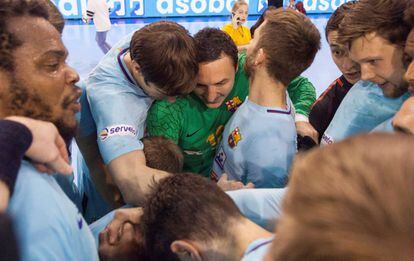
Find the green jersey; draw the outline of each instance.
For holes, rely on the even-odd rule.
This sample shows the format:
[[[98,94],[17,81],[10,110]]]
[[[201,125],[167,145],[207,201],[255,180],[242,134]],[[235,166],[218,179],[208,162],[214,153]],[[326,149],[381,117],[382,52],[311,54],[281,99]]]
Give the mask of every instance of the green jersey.
[[[233,89],[219,108],[212,109],[207,107],[202,100],[198,98],[194,93],[181,98],[177,98],[176,102],[172,103],[165,101],[155,101],[148,112],[147,121],[147,131],[149,136],[164,136],[174,141],[182,149],[184,156],[184,171],[200,174],[206,177],[210,176],[211,169],[214,157],[216,152],[216,148],[220,143],[224,127],[232,115],[243,102],[248,94],[248,78],[244,70],[244,66],[246,58],[246,54],[240,54],[239,59],[238,70],[236,74]],[[311,92],[315,93],[314,88],[304,77],[298,77],[288,87],[289,96],[290,94],[289,87],[296,92]],[[314,95],[313,101],[317,98],[315,94]],[[292,99],[294,106],[296,102]],[[313,102],[310,101],[309,107]],[[292,95],[295,97],[301,95]]]

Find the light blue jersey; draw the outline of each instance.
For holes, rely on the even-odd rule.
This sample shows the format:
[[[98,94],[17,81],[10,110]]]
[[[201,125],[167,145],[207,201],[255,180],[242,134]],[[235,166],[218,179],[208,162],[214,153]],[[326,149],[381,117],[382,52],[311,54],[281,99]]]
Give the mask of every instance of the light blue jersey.
[[[288,109],[263,107],[252,102],[248,98],[238,109],[226,125],[223,134],[223,139],[218,149],[214,160],[212,177],[219,178],[223,173],[227,174],[230,180],[237,180],[246,184],[251,181],[257,188],[265,188],[284,187],[288,179],[288,171],[290,167],[294,156],[296,152],[296,141],[297,137],[294,119],[292,115],[291,105],[288,101]]]
[[[98,255],[94,240],[87,224],[78,210],[65,194],[57,183],[54,177],[46,174],[40,173],[36,170],[27,162],[23,161],[17,179],[15,189],[10,201],[9,212],[14,220],[17,235],[23,260],[98,260]]]
[[[84,217],[88,224],[97,220],[115,208],[108,204],[97,190],[90,174],[89,169],[83,157],[79,151],[77,162],[77,167],[78,177],[76,181],[76,185],[80,194],[82,198],[82,206],[81,210]]]
[[[97,66],[90,74],[86,80],[86,92],[91,114],[96,126],[97,139],[100,152],[105,164],[109,164],[114,159],[122,155],[135,150],[143,150],[143,145],[140,139],[144,134],[146,116],[153,99],[146,95],[135,81],[124,62],[125,55],[128,51],[132,34],[130,34],[115,45],[104,57]],[[89,127],[93,126],[87,119],[83,119],[82,123]],[[88,131],[81,127],[81,133],[85,134]]]
[[[392,124],[394,117],[391,117],[391,118],[387,120],[380,124],[371,131],[372,132],[382,132],[393,133],[394,131],[394,126],[393,128]]]
[[[382,91],[378,85],[374,83],[365,81],[358,81],[344,98],[330,124],[322,137],[321,144],[324,145],[340,141],[348,137],[361,133],[369,132],[382,123],[393,116],[399,109],[405,100],[409,97],[408,93],[398,98],[389,98],[384,96]]]
[[[262,261],[266,255],[274,239],[274,237],[270,237],[272,238],[263,238],[256,240],[250,244],[245,252],[243,258],[240,260],[245,261]]]
[[[253,222],[269,231],[273,232],[275,230],[275,226],[276,222],[280,216],[282,209],[282,202],[288,188],[275,188],[273,189],[245,189],[230,191],[226,192],[232,199],[235,203],[243,215]]]

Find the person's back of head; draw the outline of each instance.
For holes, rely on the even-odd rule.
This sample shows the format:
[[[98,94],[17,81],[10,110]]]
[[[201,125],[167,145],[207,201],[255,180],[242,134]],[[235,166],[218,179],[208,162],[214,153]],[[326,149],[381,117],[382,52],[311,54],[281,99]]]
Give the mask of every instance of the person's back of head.
[[[215,61],[221,58],[225,55],[229,56],[233,62],[235,68],[237,67],[238,61],[238,52],[237,47],[233,41],[228,34],[219,29],[215,28],[207,28],[202,29],[194,35],[197,51],[197,63],[207,63]]]
[[[144,206],[145,211],[141,219],[141,226],[147,252],[152,254],[153,260],[178,260],[178,256],[172,250],[173,243],[179,240],[186,240],[208,245],[213,249],[230,249],[234,241],[229,232],[232,223],[243,217],[237,207],[228,195],[223,192],[215,183],[209,180],[191,173],[181,173],[163,179],[156,184],[149,195]]]
[[[194,88],[196,84],[196,78],[198,71],[198,66],[196,60],[196,49],[194,40],[185,28],[177,23],[169,21],[159,21],[147,25],[135,32],[130,43],[130,52],[132,60],[138,64],[141,73],[146,83],[152,83],[157,86],[158,90],[167,96],[175,96],[190,93]]]
[[[283,205],[282,214],[276,230],[277,240],[269,254],[270,260],[411,260],[414,255],[413,245],[414,241],[414,189],[414,159],[412,151],[414,147],[414,139],[411,135],[374,134],[358,136],[320,149],[314,150],[297,158],[293,166],[288,190]]]
[[[265,21],[267,15],[268,15],[278,9],[274,6],[268,6],[270,7],[266,8],[254,25],[250,28],[250,30],[252,38],[254,37],[254,33],[257,28]]]
[[[177,173],[182,172],[183,166],[184,157],[180,147],[171,140],[161,136],[152,136],[150,137],[146,137],[142,139],[144,146],[144,152],[146,161],[146,165],[151,168],[157,169],[172,173]]]
[[[378,0],[374,1],[368,0],[360,0],[356,6],[350,10],[340,24],[338,33],[340,42],[351,45],[353,41],[370,33],[375,33],[391,43],[403,47],[410,29],[409,27],[404,21],[404,11],[407,7],[409,0]]]
[[[252,52],[253,54],[262,48],[266,56],[266,66],[268,74],[275,79],[287,86],[292,80],[298,76],[307,68],[311,65],[317,52],[320,48],[320,35],[318,30],[309,18],[298,12],[291,10],[285,10],[279,9],[266,16],[265,23],[260,26],[260,37],[255,41],[258,41]]]

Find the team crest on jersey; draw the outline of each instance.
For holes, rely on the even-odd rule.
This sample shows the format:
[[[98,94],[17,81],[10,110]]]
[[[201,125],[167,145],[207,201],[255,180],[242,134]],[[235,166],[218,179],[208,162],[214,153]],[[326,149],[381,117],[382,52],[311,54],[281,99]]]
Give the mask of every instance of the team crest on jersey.
[[[210,175],[210,179],[213,181],[217,182],[219,179],[217,174],[213,171],[212,171]]]
[[[236,127],[230,134],[228,138],[228,143],[231,148],[232,148],[236,147],[239,141],[242,140],[242,136],[240,132],[239,127]]]
[[[225,103],[228,111],[233,112],[235,112],[242,103],[242,102],[238,96],[237,96],[235,97],[234,97],[230,100],[229,100]]]
[[[115,125],[113,126],[107,127],[105,128],[101,131],[99,136],[101,139],[103,141],[107,139],[112,136],[136,136],[136,130],[133,126],[127,125]]]
[[[222,138],[222,134],[224,129],[224,125],[219,125],[215,132],[210,134],[207,139],[207,142],[210,143],[211,146],[214,147],[218,144],[219,144]]]
[[[224,148],[220,146],[220,149],[219,149],[217,154],[215,158],[215,161],[223,171],[224,168],[224,165],[226,161],[227,157],[223,149]]]

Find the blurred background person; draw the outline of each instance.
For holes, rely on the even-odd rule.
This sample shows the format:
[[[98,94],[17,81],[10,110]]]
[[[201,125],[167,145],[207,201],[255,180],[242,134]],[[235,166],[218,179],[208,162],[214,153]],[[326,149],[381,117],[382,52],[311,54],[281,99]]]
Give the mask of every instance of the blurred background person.
[[[248,13],[248,5],[246,1],[242,0],[237,0],[234,4],[231,11],[232,17],[231,23],[225,25],[222,29],[225,32],[230,36],[235,43],[239,51],[244,51],[247,47],[251,40],[250,30],[247,26],[243,25],[247,21]]]

